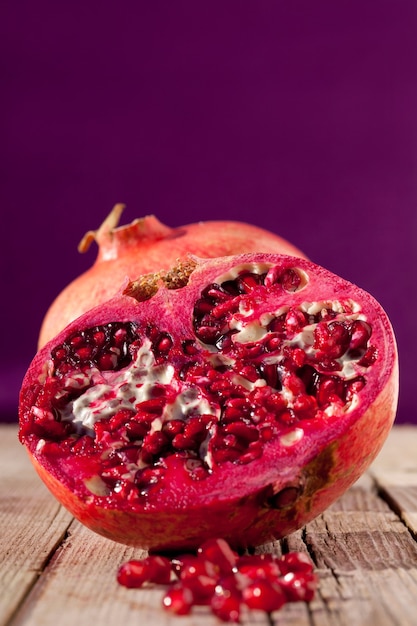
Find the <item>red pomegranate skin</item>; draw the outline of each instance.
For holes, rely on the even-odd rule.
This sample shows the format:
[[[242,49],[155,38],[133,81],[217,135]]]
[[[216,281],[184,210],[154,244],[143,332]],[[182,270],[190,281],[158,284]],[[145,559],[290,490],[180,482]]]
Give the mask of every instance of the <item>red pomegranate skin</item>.
[[[99,229],[95,232],[89,231],[80,244],[79,250],[84,253],[94,239],[98,245],[98,255],[93,265],[64,288],[51,305],[46,313],[42,324],[38,341],[38,348],[42,347],[69,323],[86,311],[114,296],[122,282],[140,275],[169,269],[179,259],[189,253],[204,258],[211,258],[255,251],[281,253],[301,257],[305,256],[298,248],[279,236],[267,230],[247,223],[234,221],[202,221],[174,228],[163,225],[153,214],[137,219],[128,225],[116,227],[125,205],[117,204]]]
[[[398,363],[395,339],[389,319],[379,303],[367,292],[307,260],[272,254],[247,254],[222,259],[198,260],[184,287],[168,290],[163,284],[150,299],[139,301],[132,296],[120,295],[80,317],[37,353],[23,382],[20,398],[20,440],[26,447],[37,472],[53,494],[74,516],[91,529],[113,540],[151,550],[174,550],[193,549],[207,538],[222,536],[234,547],[253,546],[288,535],[319,515],[360,477],[380,451],[395,418],[398,393]],[[353,318],[363,319],[372,329],[370,343],[376,359],[365,367],[353,364],[366,382],[351,402],[341,408],[330,405],[311,416],[281,422],[276,418],[273,436],[262,441],[262,454],[250,462],[214,462],[204,480],[192,480],[180,454],[169,454],[164,458],[165,480],[157,484],[155,495],[144,500],[124,498],[109,490],[99,496],[100,489],[94,482],[102,470],[100,455],[69,454],[61,439],[43,434],[32,407],[45,406],[45,385],[52,375],[52,353],[76,332],[112,322],[134,322],[142,329],[151,321],[174,338],[169,360],[177,368],[183,357],[183,340],[196,337],[195,305],[207,285],[221,283],[240,272],[264,272],[270,270],[282,276],[287,270],[296,271],[302,278],[301,286],[290,292],[280,284],[266,290],[262,287],[250,293],[234,318],[233,331],[242,334],[238,344],[244,343],[245,335],[252,322],[289,307],[324,311],[322,303],[331,303],[336,310],[343,303],[342,311],[356,310]],[[219,351],[198,341],[198,357],[203,363],[218,357]],[[318,366],[320,381],[328,376],[322,366]]]

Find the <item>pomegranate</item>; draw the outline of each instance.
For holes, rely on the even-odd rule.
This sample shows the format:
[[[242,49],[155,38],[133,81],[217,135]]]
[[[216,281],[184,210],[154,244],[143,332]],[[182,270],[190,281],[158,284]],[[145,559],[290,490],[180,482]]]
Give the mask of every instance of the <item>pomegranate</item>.
[[[86,311],[115,295],[117,288],[127,277],[131,278],[144,274],[170,268],[177,260],[189,253],[208,258],[256,251],[281,253],[303,257],[303,253],[284,239],[268,231],[246,223],[230,221],[206,221],[175,228],[171,228],[161,223],[155,216],[151,215],[135,220],[129,225],[117,227],[125,205],[117,203],[109,215],[97,231],[89,231],[83,238],[78,247],[80,252],[86,252],[94,240],[98,243],[98,256],[92,267],[73,281],[62,291],[51,305],[44,318],[40,332],[38,347],[42,347],[70,322]]]
[[[88,527],[114,540],[152,550],[176,550],[194,548],[210,537],[221,536],[235,548],[260,544],[291,533],[322,512],[361,475],[380,450],[394,420],[398,391],[397,351],[394,335],[386,313],[369,293],[309,261],[284,255],[253,253],[208,260],[189,258],[173,270],[129,283],[120,295],[79,317],[37,353],[24,379],[20,397],[20,437],[42,479],[61,502]]]

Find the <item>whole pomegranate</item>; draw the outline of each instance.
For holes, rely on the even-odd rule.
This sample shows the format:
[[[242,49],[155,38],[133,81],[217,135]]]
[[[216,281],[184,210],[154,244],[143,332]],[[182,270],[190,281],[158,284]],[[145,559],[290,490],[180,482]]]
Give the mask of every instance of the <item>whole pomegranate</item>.
[[[222,536],[235,547],[259,544],[289,534],[322,512],[362,474],[380,450],[394,420],[398,391],[397,351],[393,331],[383,308],[365,291],[307,260],[281,255],[255,253],[208,260],[190,258],[164,274],[145,277],[128,285],[122,294],[81,316],[37,353],[23,381],[20,399],[20,437],[42,479],[59,500],[85,525],[113,540],[154,550],[192,549],[210,537]]]
[[[42,347],[70,322],[86,311],[114,296],[122,281],[144,274],[170,268],[179,258],[183,258],[187,253],[209,258],[256,251],[281,253],[303,257],[303,253],[284,239],[268,231],[246,223],[230,221],[204,221],[175,228],[171,228],[161,223],[155,216],[151,215],[134,220],[130,225],[117,227],[125,205],[117,203],[109,215],[97,231],[88,231],[78,246],[79,252],[86,252],[94,239],[98,245],[98,256],[93,266],[69,284],[58,296],[51,305],[44,318],[39,336],[38,347]]]

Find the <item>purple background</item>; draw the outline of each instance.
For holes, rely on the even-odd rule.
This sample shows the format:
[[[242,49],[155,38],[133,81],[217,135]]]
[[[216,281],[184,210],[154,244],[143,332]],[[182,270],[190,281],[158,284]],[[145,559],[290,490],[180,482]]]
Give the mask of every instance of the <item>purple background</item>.
[[[206,219],[241,219],[270,229],[293,241],[311,258],[375,294],[389,314],[395,327],[400,350],[401,392],[398,422],[417,422],[415,407],[416,303],[415,283],[417,227],[416,194],[417,131],[417,3],[413,0],[345,1],[177,2],[30,2],[5,0],[0,8],[1,86],[1,199],[2,214],[1,279],[2,307],[1,412],[3,419],[16,420],[17,393],[25,370],[35,351],[38,330],[46,309],[61,288],[93,262],[97,250],[80,257],[75,248],[86,229],[96,228],[116,201],[128,204],[123,222],[152,212],[171,226]]]

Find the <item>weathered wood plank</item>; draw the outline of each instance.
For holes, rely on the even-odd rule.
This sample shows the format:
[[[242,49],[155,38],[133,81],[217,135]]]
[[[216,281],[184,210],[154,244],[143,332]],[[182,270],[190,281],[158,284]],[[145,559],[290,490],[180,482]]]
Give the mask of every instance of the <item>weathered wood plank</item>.
[[[370,473],[375,479],[382,496],[399,515],[410,530],[417,537],[417,428],[401,426],[393,429],[388,442],[370,469]]]
[[[146,624],[150,626],[218,626],[219,622],[203,608],[182,619],[170,616],[161,609],[162,589],[129,590],[118,585],[116,579],[117,568],[124,560],[142,555],[141,551],[116,544],[94,534],[77,522],[57,504],[38,479],[23,449],[17,441],[15,427],[0,427],[0,469],[2,476],[0,507],[0,626],[69,626],[96,623],[105,626]],[[310,605],[292,603],[272,615],[271,620],[259,613],[244,614],[242,622],[246,625],[266,626],[272,623],[278,626],[415,626],[417,611],[417,542],[408,528],[413,529],[413,516],[416,511],[417,429],[400,428],[394,430],[372,468],[341,498],[321,516],[284,541],[284,548],[309,550],[317,564],[320,581],[318,596]],[[280,542],[260,548],[280,552]]]
[[[136,626],[140,623],[149,626],[179,626],[178,618],[167,613],[161,607],[163,588],[151,587],[137,590],[125,588],[117,584],[116,575],[119,565],[130,558],[139,558],[146,553],[118,544],[93,534],[75,520],[71,525],[66,539],[58,549],[10,626],[57,626],[72,626],[77,623],[88,624]],[[218,622],[205,608],[196,611],[183,622],[189,626],[218,626]],[[264,626],[268,623],[265,616],[259,615],[253,622],[252,615],[249,622],[244,619],[243,623],[257,624]]]
[[[37,476],[23,448],[17,440],[17,429],[13,426],[1,426],[1,435],[0,474],[1,478],[0,523],[0,625],[6,624],[41,573],[50,556],[62,539],[72,518],[56,501],[49,493]]]
[[[337,624],[343,626],[363,624],[367,626],[415,626],[417,606],[417,545],[407,528],[386,502],[380,498],[371,480],[365,476],[325,512],[304,529],[287,538],[288,549],[301,549],[304,541],[317,564],[320,581],[319,594],[310,606],[313,624]]]

